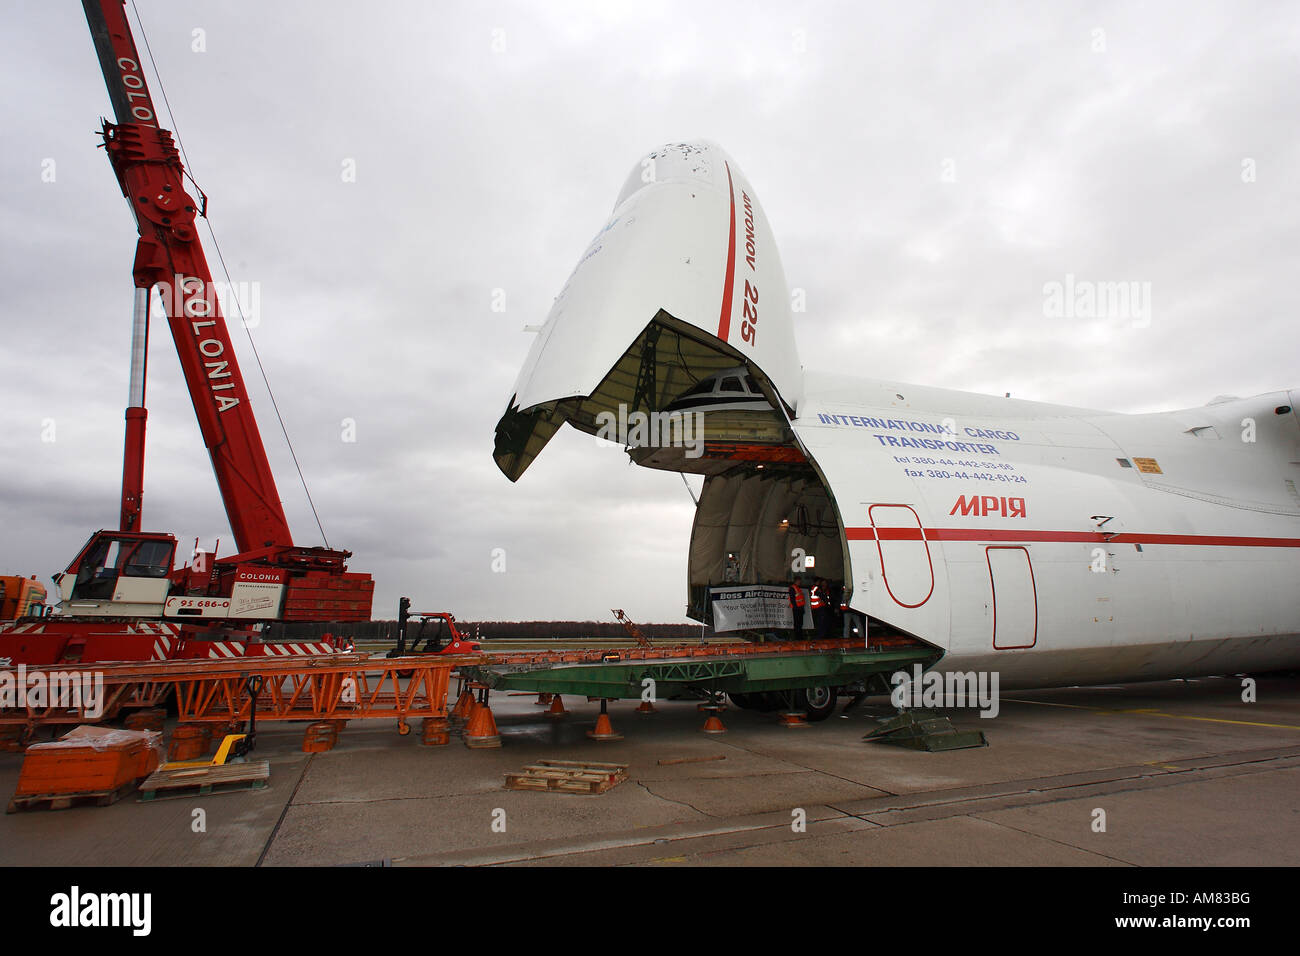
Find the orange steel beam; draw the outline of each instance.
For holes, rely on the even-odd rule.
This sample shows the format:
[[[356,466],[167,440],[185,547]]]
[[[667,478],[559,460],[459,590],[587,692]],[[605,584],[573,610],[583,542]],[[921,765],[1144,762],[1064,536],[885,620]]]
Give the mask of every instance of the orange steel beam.
[[[298,720],[396,718],[401,732],[409,730],[409,721],[418,717],[447,717],[446,693],[452,669],[468,664],[487,664],[487,655],[433,655],[404,658],[346,654],[212,660],[187,660],[75,665],[27,670],[22,705],[0,709],[0,726],[23,725],[30,731],[43,724],[87,723],[111,718],[124,708],[154,704],[174,689],[181,721],[244,721],[253,712],[249,678],[261,678],[257,699],[257,717],[266,720]],[[48,688],[56,672],[64,687],[100,687],[101,714],[90,715],[94,700],[61,698],[51,693],[31,694],[28,689],[38,674]]]

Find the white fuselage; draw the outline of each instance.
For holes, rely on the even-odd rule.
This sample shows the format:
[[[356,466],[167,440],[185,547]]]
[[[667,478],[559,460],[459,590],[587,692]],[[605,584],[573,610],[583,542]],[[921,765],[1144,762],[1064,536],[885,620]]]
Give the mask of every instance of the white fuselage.
[[[910,385],[809,377],[793,426],[837,503],[847,541],[852,607],[945,649],[941,670],[997,670],[1004,686],[1045,686],[1179,677],[1300,666],[1300,428],[1290,394],[1280,392],[1178,412],[1135,415],[1110,414]]]

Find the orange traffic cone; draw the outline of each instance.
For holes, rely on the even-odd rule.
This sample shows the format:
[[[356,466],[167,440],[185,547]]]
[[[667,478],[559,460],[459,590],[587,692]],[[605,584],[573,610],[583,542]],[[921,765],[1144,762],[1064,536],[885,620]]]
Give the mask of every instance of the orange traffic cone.
[[[546,714],[550,718],[560,718],[568,715],[568,711],[566,711],[563,704],[561,695],[555,694],[552,699],[551,705]]]
[[[657,713],[656,709],[651,701],[647,700],[641,703],[636,712],[643,715],[652,715]]]
[[[587,736],[595,740],[605,741],[622,740],[624,735],[614,733],[607,711],[607,700],[601,699],[601,712],[598,717],[594,729],[587,731]]]
[[[452,720],[465,720],[469,718],[472,709],[475,703],[474,696],[470,689],[466,687],[459,696],[449,716]]]
[[[501,739],[490,708],[486,703],[475,703],[464,733],[465,746],[478,749],[497,748],[501,747]]]
[[[707,704],[699,706],[698,711],[709,714],[702,729],[704,733],[711,734],[723,734],[728,732],[720,719],[719,714],[725,708],[721,705],[715,704]]]
[[[802,728],[807,728],[811,725],[806,722],[806,714],[801,711],[789,711],[779,714],[782,726],[793,729]]]

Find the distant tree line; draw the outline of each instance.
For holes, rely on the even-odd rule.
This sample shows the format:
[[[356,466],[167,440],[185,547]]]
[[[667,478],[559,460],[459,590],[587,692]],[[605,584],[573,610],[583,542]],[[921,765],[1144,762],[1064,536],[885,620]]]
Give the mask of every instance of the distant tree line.
[[[483,640],[531,639],[536,640],[613,640],[629,638],[628,632],[618,622],[540,621],[511,622],[507,621],[473,622],[456,620],[457,628],[468,637]],[[269,625],[265,636],[270,640],[310,640],[323,638],[326,634],[349,637],[357,641],[397,642],[397,620],[343,623],[313,622],[290,623],[278,622]],[[637,624],[642,633],[655,640],[694,641],[701,637],[701,626],[697,624]],[[408,621],[408,640],[414,639],[420,627],[418,620]],[[425,635],[436,633],[438,622],[431,621],[426,626]]]

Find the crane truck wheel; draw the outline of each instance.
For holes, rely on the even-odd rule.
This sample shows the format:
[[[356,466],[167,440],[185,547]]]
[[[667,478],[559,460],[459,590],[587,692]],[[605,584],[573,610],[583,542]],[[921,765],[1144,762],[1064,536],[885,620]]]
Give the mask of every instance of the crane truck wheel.
[[[796,708],[806,711],[808,722],[816,722],[823,721],[830,717],[836,705],[838,692],[837,688],[825,686],[819,686],[795,691],[794,698]]]

